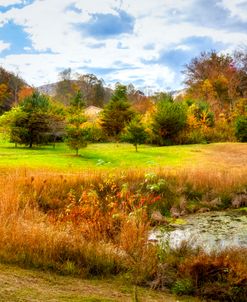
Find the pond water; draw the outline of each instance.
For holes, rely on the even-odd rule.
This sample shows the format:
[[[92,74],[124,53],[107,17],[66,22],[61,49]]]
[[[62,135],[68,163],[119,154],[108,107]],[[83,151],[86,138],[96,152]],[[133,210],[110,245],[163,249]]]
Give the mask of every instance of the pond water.
[[[160,228],[151,232],[149,238],[151,240],[156,240],[161,244],[167,244],[172,248],[176,248],[180,246],[182,242],[186,241],[194,248],[200,247],[207,252],[215,250],[221,250],[233,247],[247,247],[247,211],[231,210],[232,211],[213,212],[190,215],[184,218],[184,224],[177,225],[173,224],[170,228]]]

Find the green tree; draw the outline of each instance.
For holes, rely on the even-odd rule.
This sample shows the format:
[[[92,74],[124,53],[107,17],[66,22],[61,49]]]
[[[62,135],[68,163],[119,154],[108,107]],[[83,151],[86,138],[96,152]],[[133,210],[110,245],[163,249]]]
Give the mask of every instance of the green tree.
[[[66,141],[68,146],[73,150],[75,150],[76,154],[76,156],[78,156],[79,150],[87,146],[87,140],[88,136],[87,129],[82,127],[85,122],[86,122],[86,118],[83,116],[78,114],[74,116],[70,116],[68,122],[66,129],[67,139]]]
[[[61,103],[57,103],[53,101],[48,112],[49,116],[49,139],[53,144],[54,149],[55,147],[56,142],[58,139],[62,140],[64,138],[65,134],[65,126],[66,110],[63,104]]]
[[[78,90],[75,96],[71,99],[70,104],[70,109],[73,111],[78,111],[82,110],[85,106],[85,100],[83,95],[80,90]]]
[[[171,144],[175,136],[186,126],[187,116],[187,109],[185,105],[181,103],[177,103],[168,101],[165,99],[160,100],[157,105],[156,111],[153,116],[152,128],[157,140],[158,144],[163,145]]]
[[[61,105],[54,104],[45,96],[35,91],[31,96],[25,98],[21,104],[7,112],[0,118],[0,124],[4,126],[5,130],[5,134],[9,136],[10,141],[16,144],[21,144],[28,145],[31,149],[34,144],[43,144],[52,140],[54,144],[58,136],[62,137],[64,131],[65,123],[64,125],[65,115],[64,110]]]
[[[166,92],[157,92],[159,93],[155,93],[152,97],[152,99],[153,99],[155,103],[157,103],[161,101],[173,102],[173,98],[171,94]]]
[[[127,87],[118,83],[110,101],[104,108],[102,112],[102,116],[101,123],[102,127],[108,136],[118,139],[121,132],[124,128],[126,124],[133,118],[134,114],[133,110],[130,107],[127,97]]]
[[[6,136],[10,141],[11,142],[15,143],[16,148],[18,143],[22,144],[22,139],[21,139],[24,134],[22,134],[22,128],[23,130],[22,123],[25,119],[26,121],[27,115],[21,110],[20,106],[12,108],[10,111],[5,112],[0,118],[1,133],[2,132],[5,138]]]
[[[33,144],[42,144],[46,141],[49,130],[49,116],[48,111],[50,107],[50,103],[48,97],[35,91],[32,95],[24,99],[21,105],[21,109],[25,116],[21,119],[16,120],[16,126],[20,129],[21,137],[20,135],[21,143],[29,146],[29,148],[32,148]]]
[[[138,151],[137,146],[141,144],[145,143],[145,142],[147,138],[147,134],[145,131],[145,129],[139,117],[137,117],[131,120],[126,129],[126,132],[123,138],[126,141],[133,144],[136,150],[136,152]]]
[[[70,103],[70,107],[68,109],[68,119],[66,129],[66,134],[67,138],[66,140],[67,144],[71,149],[76,151],[76,156],[78,156],[79,150],[87,146],[88,135],[88,131],[86,127],[84,127],[84,125],[87,120],[84,114],[83,113],[83,109],[85,105],[85,102],[82,94],[80,90],[78,90],[75,96],[71,99]]]

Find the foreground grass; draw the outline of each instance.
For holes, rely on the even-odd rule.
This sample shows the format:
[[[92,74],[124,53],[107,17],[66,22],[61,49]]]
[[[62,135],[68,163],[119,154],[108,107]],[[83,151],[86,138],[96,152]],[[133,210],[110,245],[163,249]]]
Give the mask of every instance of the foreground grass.
[[[80,156],[76,157],[70,149],[63,143],[57,144],[55,149],[51,146],[46,146],[38,148],[30,149],[22,147],[16,148],[11,144],[1,140],[0,143],[0,168],[15,168],[44,169],[57,170],[61,172],[79,172],[87,170],[111,170],[116,168],[125,169],[133,168],[156,169],[160,167],[165,168],[179,168],[200,166],[203,167],[210,165],[212,167],[221,165],[224,169],[225,165],[237,167],[247,163],[246,156],[247,144],[233,143],[202,145],[166,146],[167,147],[147,146],[140,146],[139,152],[135,152],[133,146],[129,144],[116,144],[110,143],[106,144],[91,144],[80,151]]]
[[[0,293],[0,301],[4,302],[8,301],[17,302],[33,301],[37,302],[50,301],[90,302],[111,302],[115,301],[128,302],[134,301],[133,287],[124,283],[120,280],[115,279],[97,280],[84,280],[67,276],[56,275],[56,274],[49,272],[43,272],[35,270],[29,270],[7,265],[0,264],[0,280],[1,284]],[[159,302],[164,301],[168,302],[183,301],[201,301],[192,297],[186,298],[177,298],[169,294],[150,290],[138,287],[137,289],[137,293],[139,301],[148,302]]]

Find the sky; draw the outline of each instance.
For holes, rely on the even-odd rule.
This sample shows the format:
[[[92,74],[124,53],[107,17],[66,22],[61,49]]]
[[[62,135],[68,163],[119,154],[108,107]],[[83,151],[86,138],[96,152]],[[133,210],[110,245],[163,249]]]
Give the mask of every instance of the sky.
[[[78,73],[82,74],[91,73],[104,80],[107,85],[112,85],[118,81],[126,85],[130,83],[147,94],[155,91],[174,90],[183,88],[184,75],[182,71],[192,58],[199,56],[201,52],[214,50],[223,53],[231,53],[235,50],[247,45],[247,0],[76,0],[0,0],[0,66],[16,73],[24,79],[28,84],[36,86],[56,82],[60,72],[67,68],[71,68],[74,74]]]

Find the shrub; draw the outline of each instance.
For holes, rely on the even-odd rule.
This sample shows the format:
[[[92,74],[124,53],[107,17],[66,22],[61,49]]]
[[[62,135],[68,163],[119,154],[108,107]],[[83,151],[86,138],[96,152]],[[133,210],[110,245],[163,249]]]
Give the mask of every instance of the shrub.
[[[87,134],[87,140],[90,142],[96,143],[98,142],[102,142],[106,141],[106,137],[105,133],[104,133],[102,128],[96,123],[94,122],[90,122],[88,121],[84,123],[83,127],[85,130]]]
[[[235,128],[235,134],[237,139],[241,142],[247,142],[247,116],[240,116],[236,119]]]
[[[226,251],[216,254],[209,255],[202,252],[195,256],[189,257],[179,267],[180,275],[185,276],[191,279],[198,295],[202,296],[208,299],[212,299],[222,301],[233,301],[244,302],[247,295],[247,272],[246,251],[241,249],[237,250]]]
[[[176,294],[177,295],[188,295],[193,294],[194,290],[194,288],[193,283],[191,279],[180,279],[175,282],[171,289],[172,293]]]
[[[176,143],[179,144],[197,144],[206,143],[206,139],[204,134],[201,128],[195,128],[197,129],[185,130],[180,132],[175,140]]]

